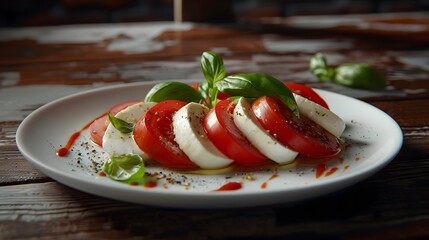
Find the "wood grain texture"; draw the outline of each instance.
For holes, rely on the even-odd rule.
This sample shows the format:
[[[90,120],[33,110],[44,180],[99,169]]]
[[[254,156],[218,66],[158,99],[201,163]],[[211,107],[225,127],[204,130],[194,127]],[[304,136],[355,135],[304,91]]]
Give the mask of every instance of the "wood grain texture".
[[[401,157],[375,176],[349,189],[308,201],[291,205],[283,205],[231,210],[195,210],[163,209],[113,201],[89,195],[63,186],[57,183],[40,183],[0,187],[0,195],[2,202],[0,209],[0,232],[2,237],[35,237],[49,235],[48,240],[55,237],[68,238],[88,238],[99,237],[116,238],[149,237],[174,238],[199,237],[203,239],[236,237],[262,237],[268,235],[274,237],[286,236],[310,238],[335,236],[340,237],[354,236],[379,237],[382,233],[382,229],[392,229],[390,235],[399,234],[419,237],[428,235],[428,230],[421,227],[429,221],[429,192],[418,187],[428,183],[424,175],[429,167],[421,168],[427,160],[411,161],[417,168],[411,173],[404,170]],[[408,235],[408,231],[410,227],[417,230]],[[405,226],[409,227],[394,230],[396,226]],[[107,230],[111,231],[111,235],[102,234]]]
[[[106,39],[99,43],[75,43],[71,44],[58,42],[59,43],[47,44],[41,43],[33,39],[0,41],[0,65],[6,65],[25,64],[35,62],[39,63],[52,62],[91,61],[98,61],[108,59],[116,59],[127,58],[131,55],[120,51],[108,50],[109,43],[118,38],[127,37],[119,34]],[[133,55],[149,57],[170,57],[193,54],[201,54],[202,52],[215,47],[228,46],[229,50],[237,52],[244,52],[263,51],[261,40],[258,35],[243,31],[232,30],[218,27],[197,26],[190,30],[182,32],[165,32],[153,39],[155,41],[176,41],[172,44],[164,47],[161,51],[152,51],[139,54],[134,53]]]
[[[0,163],[2,167],[0,169],[0,186],[5,185],[21,183],[27,183],[45,181],[50,179],[45,175],[39,171],[27,161],[24,158],[19,151],[16,145],[15,136],[16,131],[19,124],[18,122],[0,122]]]

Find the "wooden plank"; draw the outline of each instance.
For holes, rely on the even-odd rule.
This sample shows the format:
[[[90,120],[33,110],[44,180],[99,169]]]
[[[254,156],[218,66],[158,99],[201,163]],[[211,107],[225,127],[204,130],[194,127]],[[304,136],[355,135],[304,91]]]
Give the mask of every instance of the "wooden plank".
[[[364,54],[358,58],[349,53],[335,53],[336,57],[345,58],[340,62],[358,62],[365,58],[365,62],[373,65],[383,73],[388,81],[388,88],[384,91],[366,91],[346,88],[332,84],[317,81],[315,77],[310,74],[308,67],[308,63],[313,53],[296,53],[292,54],[264,52],[249,52],[221,53],[224,58],[228,74],[247,72],[251,71],[260,72],[272,75],[283,81],[290,81],[304,83],[310,86],[338,92],[354,97],[364,99],[368,101],[378,101],[429,97],[429,70],[425,69],[424,60],[419,51],[401,53],[391,57],[387,57],[380,60],[379,55],[389,55],[388,51],[379,51]],[[200,81],[204,79],[199,62],[201,52],[191,54],[172,56],[173,57],[161,56],[150,58],[143,56],[133,55],[126,58],[93,60],[93,61],[82,60],[71,62],[48,62],[37,64],[32,63],[13,66],[0,66],[0,74],[14,74],[16,77],[8,82],[7,77],[3,77],[9,87],[15,86],[41,84],[89,85],[100,83],[135,82],[157,80],[196,79]],[[420,59],[413,64],[407,64],[402,58],[406,55],[411,58]],[[333,65],[338,64],[337,60]]]
[[[374,39],[358,39],[345,35],[331,35],[322,33],[322,35],[302,36],[295,34],[262,34],[245,30],[238,27],[225,28],[213,26],[199,25],[192,25],[188,30],[176,31],[165,30],[159,34],[147,39],[142,39],[137,36],[128,36],[127,33],[112,35],[107,34],[112,28],[99,29],[95,34],[106,34],[106,38],[94,43],[90,40],[67,43],[67,39],[62,42],[60,40],[42,43],[30,38],[13,39],[0,42],[0,64],[7,66],[19,64],[54,62],[97,61],[108,59],[120,59],[138,56],[149,58],[160,57],[173,57],[183,55],[199,55],[204,51],[216,49],[223,49],[230,53],[265,53],[269,52],[276,53],[315,53],[319,51],[345,53],[356,60],[367,62],[365,56],[377,56],[379,61],[385,61],[389,59],[380,59],[380,56],[386,56],[394,54],[396,50],[425,50],[427,45],[419,46],[403,42],[390,41]],[[70,27],[63,30],[51,30],[51,38],[61,38],[62,34],[75,30]],[[134,48],[114,47],[122,44],[121,41],[127,41],[128,46],[135,46]],[[158,44],[153,50],[143,50],[147,44]],[[382,50],[388,50],[389,54],[378,54]],[[117,41],[118,45],[111,45]],[[41,28],[40,32],[45,31]]]
[[[417,131],[417,135],[422,135],[427,134],[428,121],[429,117],[429,108],[421,106],[428,106],[429,102],[429,99],[415,99],[411,100],[402,100],[379,102],[373,102],[372,105],[376,106],[384,111],[397,121],[400,126],[406,130],[411,127],[415,127],[415,129],[411,129],[411,131]]]
[[[20,184],[24,183],[39,182],[50,181],[50,178],[43,174],[27,161],[24,158],[19,151],[16,145],[15,136],[17,128],[18,128],[19,122],[0,122],[0,163],[2,167],[0,169],[0,185]]]
[[[128,58],[130,54],[135,55],[149,57],[163,57],[167,56],[172,57],[180,55],[200,54],[204,51],[217,47],[221,47],[228,46],[229,51],[241,52],[264,51],[261,41],[259,36],[245,31],[224,29],[215,27],[196,26],[191,29],[183,32],[167,31],[151,39],[146,39],[147,43],[139,43],[140,39],[130,39],[130,45],[135,44],[137,48],[129,50],[109,49],[109,43],[122,37],[128,40],[128,36],[116,36],[112,39],[108,39],[95,43],[40,43],[32,39],[25,39],[0,42],[0,65],[7,65],[52,62],[87,61],[109,59]],[[138,47],[143,48],[145,44],[153,44],[157,43],[160,47],[153,50],[139,50]],[[105,32],[110,31],[106,27]]]
[[[327,236],[356,236],[377,237],[387,230],[390,237],[397,233],[416,237],[429,236],[429,230],[421,227],[429,222],[429,192],[423,183],[427,180],[426,174],[428,167],[421,168],[427,160],[400,159],[394,162],[375,176],[349,189],[315,199],[291,205],[280,205],[258,208],[223,210],[188,210],[155,208],[104,199],[77,191],[53,182],[0,187],[0,198],[3,202],[0,206],[0,238],[20,238],[43,237],[47,239],[58,238],[105,238],[122,237],[176,238],[197,237],[202,239],[217,238],[277,236],[299,236],[309,238]],[[414,171],[404,171],[404,164],[417,166]],[[416,230],[410,233],[409,229]]]

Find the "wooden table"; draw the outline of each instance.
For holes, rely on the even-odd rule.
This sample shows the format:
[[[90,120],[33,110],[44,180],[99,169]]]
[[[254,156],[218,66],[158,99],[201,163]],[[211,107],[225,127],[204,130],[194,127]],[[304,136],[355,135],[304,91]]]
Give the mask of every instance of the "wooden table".
[[[63,238],[84,239],[122,238],[127,239],[142,237],[168,239],[274,238],[281,237],[295,239],[333,238],[348,239],[396,239],[429,237],[429,20],[427,13],[415,14],[378,15],[316,18],[268,19],[256,25],[215,26],[187,23],[146,23],[47,27],[0,30],[0,239],[23,239],[32,238],[55,239]],[[292,205],[280,205],[228,210],[190,210],[157,208],[115,201],[80,192],[60,184],[44,175],[23,158],[16,146],[15,133],[23,118],[43,104],[72,93],[114,84],[155,80],[203,79],[199,64],[199,56],[205,50],[214,50],[223,56],[229,73],[248,72],[262,72],[273,75],[283,81],[293,81],[359,98],[383,110],[398,122],[404,134],[404,144],[399,154],[389,165],[372,177],[345,190]],[[351,89],[327,83],[318,82],[308,71],[308,61],[315,52],[324,52],[332,64],[365,62],[371,64],[383,73],[388,81],[388,88],[384,91],[370,91]]]

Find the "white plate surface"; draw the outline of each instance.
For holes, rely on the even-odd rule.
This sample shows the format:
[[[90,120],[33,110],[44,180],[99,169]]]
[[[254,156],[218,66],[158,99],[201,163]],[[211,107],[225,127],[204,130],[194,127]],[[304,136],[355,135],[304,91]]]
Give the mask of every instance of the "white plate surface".
[[[342,95],[321,90],[317,90],[330,106],[346,123],[346,129],[342,136],[346,146],[339,156],[326,163],[327,169],[323,176],[316,178],[316,164],[299,164],[293,167],[281,169],[269,169],[238,172],[228,172],[212,175],[184,174],[153,166],[146,167],[148,172],[163,172],[156,188],[146,188],[142,186],[133,186],[113,181],[106,177],[97,176],[102,162],[107,156],[100,148],[90,143],[88,131],[84,131],[78,139],[67,157],[58,157],[55,151],[65,144],[71,135],[113,105],[127,100],[142,99],[154,83],[132,83],[97,89],[68,96],[45,105],[32,113],[19,126],[16,138],[18,147],[24,157],[44,173],[57,181],[76,189],[92,194],[113,199],[149,205],[176,208],[230,208],[256,206],[283,203],[288,203],[311,198],[342,189],[365,179],[381,169],[395,157],[402,146],[403,138],[400,127],[392,118],[380,110],[364,102]],[[229,182],[241,182],[243,187],[239,190],[216,192],[212,191]],[[332,175],[325,175],[333,168],[338,169]],[[279,176],[269,180],[274,174]]]

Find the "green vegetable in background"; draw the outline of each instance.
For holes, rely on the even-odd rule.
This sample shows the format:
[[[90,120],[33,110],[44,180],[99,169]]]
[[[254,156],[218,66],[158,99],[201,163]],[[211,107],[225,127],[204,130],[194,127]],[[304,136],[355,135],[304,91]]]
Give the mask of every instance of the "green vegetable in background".
[[[319,80],[324,81],[331,81],[337,84],[343,85],[348,87],[366,89],[374,90],[381,89],[385,88],[386,84],[384,79],[382,77],[374,68],[367,64],[342,64],[335,68],[329,66],[326,59],[324,55],[320,53],[318,53],[312,57],[309,64],[310,70]]]
[[[335,69],[335,76],[334,81],[339,84],[343,85],[357,88],[372,89],[381,89],[385,88],[386,84],[384,80],[378,72],[373,68],[369,65],[365,64],[343,64]]]
[[[318,53],[311,58],[310,63],[310,71],[319,79],[323,81],[329,81],[333,78],[335,73],[333,68],[328,66],[327,61],[324,55],[320,53]]]

